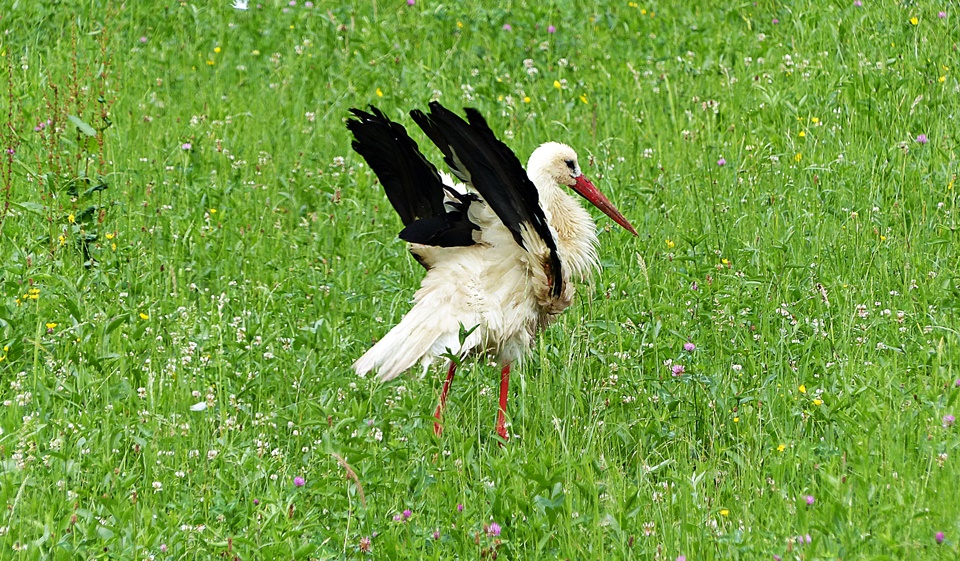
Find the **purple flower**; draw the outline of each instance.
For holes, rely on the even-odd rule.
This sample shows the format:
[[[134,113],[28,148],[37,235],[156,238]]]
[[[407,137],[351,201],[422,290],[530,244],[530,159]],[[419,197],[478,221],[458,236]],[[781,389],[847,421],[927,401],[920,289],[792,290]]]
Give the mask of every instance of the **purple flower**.
[[[402,514],[403,520],[405,520],[409,519],[412,515],[412,511],[409,509],[405,509]]]
[[[944,428],[948,428],[952,426],[955,422],[955,416],[950,414],[948,414],[943,417],[942,422]]]
[[[314,6],[313,2],[309,1],[308,1],[304,3],[304,7],[309,8],[313,8]]]
[[[725,159],[726,158],[721,157],[717,162],[718,167],[719,166],[723,166],[727,163]]]
[[[810,544],[812,540],[811,536],[808,534],[807,533],[804,537],[805,542],[806,544]]]
[[[945,536],[944,532],[940,531],[935,534],[935,540],[937,544],[941,544],[945,541]]]
[[[259,499],[255,498],[253,501],[254,506],[258,506],[260,503]]]
[[[854,2],[854,6],[857,7],[862,7],[862,5],[863,5],[861,0],[855,0]]]
[[[672,371],[673,376],[678,377],[682,375],[684,373],[685,369],[684,365],[680,364],[674,364],[671,369]]]
[[[294,485],[297,487],[302,487],[305,485],[305,481],[304,477],[296,476],[293,481]]]
[[[815,502],[815,497],[811,495],[809,495],[805,496],[806,505],[813,505]]]
[[[192,144],[188,142],[182,144],[181,149],[185,151],[188,151],[192,149]]]
[[[6,149],[6,153],[11,156],[13,156],[16,152],[14,148],[12,147],[10,147]],[[958,380],[958,386],[960,386],[960,380]]]
[[[166,553],[168,549],[167,545],[164,543],[162,543],[159,547],[161,553]]]
[[[782,561],[782,559],[779,555],[775,554],[774,553],[773,558],[776,561]]]
[[[486,534],[491,537],[498,537],[501,533],[501,529],[500,525],[493,521],[486,529]]]
[[[683,347],[686,352],[691,352],[695,351],[696,347],[696,345],[691,342],[686,342]]]
[[[290,0],[289,2],[289,6],[294,7],[296,6],[296,0]]]
[[[415,4],[415,0],[407,0],[407,4],[410,6],[416,5]]]
[[[146,36],[141,36],[139,39],[140,43],[147,43],[148,39]]]
[[[556,32],[556,29],[554,25],[548,25],[547,32],[548,30],[548,33],[552,34]]]
[[[503,30],[508,32],[512,31],[512,27],[509,23],[505,23],[502,28]]]
[[[772,23],[772,24],[777,25],[779,22],[780,21],[776,18],[773,18]]]
[[[464,506],[462,503],[458,503],[457,507],[456,508],[458,512],[463,512],[464,508]]]
[[[440,534],[439,530],[435,530],[432,535],[433,539],[435,540],[439,540],[440,538]]]
[[[929,141],[928,140],[927,136],[924,134],[919,134],[916,138],[916,142],[920,144],[925,144]]]
[[[683,555],[679,555],[676,559],[676,561],[686,561],[686,557]]]
[[[938,18],[943,19],[945,19],[947,16],[946,12],[942,11],[938,12]]]
[[[393,519],[395,522],[399,522],[403,519],[402,518],[400,514],[398,514],[394,516]]]
[[[957,379],[955,382],[955,387],[956,387],[960,388],[960,379]],[[12,149],[13,151],[12,147],[8,152],[12,154]]]

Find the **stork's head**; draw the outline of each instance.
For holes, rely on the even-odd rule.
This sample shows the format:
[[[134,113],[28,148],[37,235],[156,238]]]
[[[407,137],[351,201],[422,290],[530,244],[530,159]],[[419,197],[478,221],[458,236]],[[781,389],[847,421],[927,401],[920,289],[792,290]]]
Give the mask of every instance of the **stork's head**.
[[[569,146],[555,142],[547,142],[538,147],[531,155],[528,163],[527,170],[531,177],[548,179],[555,184],[569,187],[593,204],[625,229],[637,236],[636,231],[630,223],[581,171],[576,152]]]

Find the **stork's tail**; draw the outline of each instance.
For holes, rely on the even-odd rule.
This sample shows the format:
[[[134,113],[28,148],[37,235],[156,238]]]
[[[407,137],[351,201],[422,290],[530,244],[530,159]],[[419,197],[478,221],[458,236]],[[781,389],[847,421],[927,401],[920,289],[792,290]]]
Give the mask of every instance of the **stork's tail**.
[[[447,352],[454,352],[458,354],[469,347],[461,347],[457,332],[451,332],[441,324],[448,323],[436,317],[436,311],[427,310],[425,306],[415,305],[402,320],[379,341],[352,365],[358,375],[363,376],[372,371],[376,371],[378,380],[385,382],[393,379],[420,362],[427,366],[438,356]]]

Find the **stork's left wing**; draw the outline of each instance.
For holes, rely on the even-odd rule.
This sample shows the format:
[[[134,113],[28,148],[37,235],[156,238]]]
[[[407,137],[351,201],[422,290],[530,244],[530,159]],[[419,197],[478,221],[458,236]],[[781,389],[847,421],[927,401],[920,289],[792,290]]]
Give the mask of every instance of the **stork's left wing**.
[[[479,113],[471,108],[465,109],[469,123],[435,101],[429,104],[430,111],[428,115],[418,110],[411,111],[412,118],[443,153],[445,161],[459,179],[473,186],[512,234],[518,245],[528,250],[523,238],[524,232],[539,237],[548,249],[548,271],[553,297],[559,297],[563,289],[562,267],[555,240],[540,204],[538,191],[513,151],[497,138]]]

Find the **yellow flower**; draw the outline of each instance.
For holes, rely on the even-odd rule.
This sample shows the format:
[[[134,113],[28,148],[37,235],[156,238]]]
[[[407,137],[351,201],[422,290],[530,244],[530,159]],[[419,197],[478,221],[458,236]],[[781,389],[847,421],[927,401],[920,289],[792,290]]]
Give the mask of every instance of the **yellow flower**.
[[[75,223],[75,215],[71,213],[72,214],[69,214],[67,218],[69,223]]]
[[[915,26],[918,25],[919,21],[919,19],[915,16],[909,20],[911,24]]]
[[[65,244],[65,236],[61,235],[58,238],[58,240],[61,246]]]
[[[645,9],[641,9],[641,15],[645,15],[647,14],[647,10]]]
[[[811,122],[815,124],[819,123],[819,119],[816,117],[811,117]]]
[[[942,83],[945,82],[946,78],[946,76],[945,75],[941,75],[938,79],[938,82]]]
[[[383,97],[384,94],[383,94],[382,90],[378,87],[375,92],[378,97]]]
[[[221,47],[218,46],[214,48],[214,52],[216,53],[220,53],[221,51]]]
[[[105,236],[107,240],[111,240],[114,238],[114,234],[110,233],[106,233]]]
[[[260,52],[260,51],[255,49],[250,53],[255,56],[262,54]]]
[[[886,241],[886,236],[882,235],[880,235],[880,241]]]
[[[798,162],[799,163],[802,159],[802,155],[801,153],[797,153],[794,158],[796,162]]]
[[[139,317],[143,320],[148,320],[149,318],[150,317],[146,314],[141,312],[140,314],[139,312]]]
[[[206,64],[211,66],[214,65],[214,61],[208,59],[206,62]]]
[[[720,515],[725,517],[729,515],[729,510],[727,509],[722,509],[719,511]]]
[[[735,423],[739,423],[739,417],[734,417],[733,422]]]
[[[45,324],[45,325],[48,330],[51,330],[57,327],[58,324],[57,323],[49,322]]]
[[[458,22],[456,24],[458,29],[462,29],[464,24],[460,21],[456,21]]]
[[[553,86],[558,89],[561,89],[562,87],[561,83],[557,80],[555,80]]]
[[[579,98],[584,104],[587,104],[588,102],[586,94],[582,94]]]
[[[803,137],[805,137],[805,133],[802,129],[800,132],[799,130],[798,136],[802,138]]]
[[[218,209],[212,208],[208,210],[210,214],[216,214]]]
[[[524,96],[523,101],[525,103],[530,103],[531,99],[529,96]]]
[[[665,242],[668,249],[671,249],[675,247],[675,243],[670,239],[666,239]]]
[[[115,242],[113,243],[111,243],[111,247],[112,251],[116,251],[117,246]]]
[[[720,260],[723,265],[729,265],[730,262],[729,261],[727,258],[724,258]]]
[[[822,400],[818,398],[813,400],[813,404],[816,406],[819,406],[823,404],[823,402]]]
[[[804,384],[801,384],[798,389],[802,393],[806,393],[806,388]]]
[[[497,97],[498,102],[502,102],[504,98],[504,96],[502,95],[498,95],[498,99]]]
[[[783,452],[785,451],[786,447],[786,445],[785,444],[781,444],[777,447],[777,451],[782,453]]]

